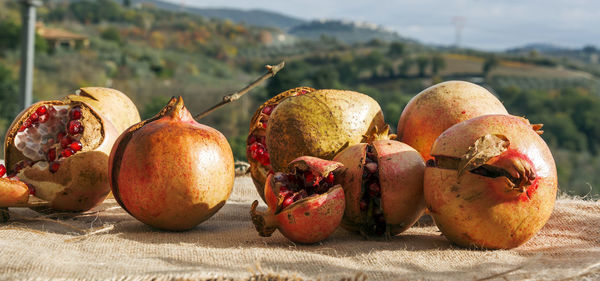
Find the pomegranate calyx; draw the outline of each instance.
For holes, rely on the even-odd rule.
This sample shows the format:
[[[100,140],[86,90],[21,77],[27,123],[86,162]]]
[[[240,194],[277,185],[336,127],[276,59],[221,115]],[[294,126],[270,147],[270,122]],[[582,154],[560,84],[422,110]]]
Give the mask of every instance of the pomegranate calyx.
[[[373,141],[380,140],[393,140],[397,139],[397,135],[395,134],[389,134],[390,128],[389,124],[385,124],[385,126],[380,129],[376,124],[372,129],[371,127],[370,131],[365,135],[363,135],[364,141],[366,143],[372,143]]]
[[[181,96],[176,96],[178,97],[173,96],[166,106],[154,117],[164,116],[168,116],[174,119],[183,121],[194,120],[190,113],[185,107],[183,100]]]
[[[260,236],[265,237],[270,237],[277,228],[277,223],[272,214],[268,212],[261,212],[256,210],[259,202],[256,199],[252,204],[250,212],[251,217],[254,225],[256,229]]]

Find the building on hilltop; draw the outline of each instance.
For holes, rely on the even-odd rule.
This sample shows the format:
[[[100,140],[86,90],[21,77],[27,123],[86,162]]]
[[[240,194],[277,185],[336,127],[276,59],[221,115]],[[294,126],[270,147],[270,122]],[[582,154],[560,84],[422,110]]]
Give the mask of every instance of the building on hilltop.
[[[36,25],[37,33],[47,41],[49,46],[54,49],[61,48],[66,48],[71,49],[84,47],[84,48],[89,46],[89,38],[84,35],[74,33],[63,29],[47,27],[39,21]]]

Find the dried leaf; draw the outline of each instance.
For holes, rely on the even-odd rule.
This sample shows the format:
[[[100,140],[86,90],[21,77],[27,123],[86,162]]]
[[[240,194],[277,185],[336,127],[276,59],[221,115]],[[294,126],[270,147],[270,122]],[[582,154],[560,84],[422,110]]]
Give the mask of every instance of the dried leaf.
[[[463,156],[458,166],[458,178],[466,171],[470,171],[484,164],[492,158],[501,154],[508,149],[510,142],[506,136],[497,134],[488,134],[475,141],[475,142]]]

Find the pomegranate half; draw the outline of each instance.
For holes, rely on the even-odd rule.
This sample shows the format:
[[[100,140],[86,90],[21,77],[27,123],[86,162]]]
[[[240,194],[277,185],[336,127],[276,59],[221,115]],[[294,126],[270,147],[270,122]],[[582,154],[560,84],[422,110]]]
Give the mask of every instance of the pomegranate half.
[[[550,216],[554,205],[557,189],[557,179],[555,163],[549,149],[537,132],[540,126],[531,126],[526,119],[508,115],[485,115],[462,122],[451,127],[438,137],[431,150],[434,160],[428,161],[424,179],[424,190],[427,207],[437,226],[449,240],[461,246],[473,246],[494,249],[507,249],[516,247],[524,243],[542,228]]]
[[[256,188],[260,196],[264,201],[264,188],[267,175],[271,169],[269,153],[266,146],[266,130],[270,116],[276,106],[284,99],[290,96],[295,96],[304,94],[316,90],[308,87],[298,87],[281,93],[270,99],[261,105],[254,114],[251,120],[249,133],[247,139],[247,148],[246,153],[247,159],[250,165],[250,173]]]
[[[271,113],[266,131],[266,142],[273,171],[285,171],[288,163],[300,156],[312,156],[324,159],[330,160],[340,151],[346,147],[359,143],[365,139],[365,135],[375,127],[383,128],[385,125],[382,111],[378,103],[369,96],[357,92],[338,90],[317,90],[301,95],[288,97],[280,102],[278,106]]]
[[[30,186],[34,195],[49,202],[51,208],[56,210],[75,211],[87,210],[102,202],[110,190],[107,167],[110,150],[118,134],[111,122],[86,103],[67,99],[60,101],[44,101],[36,103],[19,114],[11,125],[6,136],[4,149],[7,172],[10,177],[16,177]]]
[[[131,215],[144,223],[157,228],[168,230],[189,230],[212,216],[224,205],[232,190],[234,179],[233,153],[225,137],[218,131],[210,127],[197,123],[185,107],[181,97],[173,97],[165,107],[155,116],[132,126],[123,133],[116,142],[110,155],[110,164],[109,168],[110,182],[115,199]]]
[[[286,237],[294,242],[310,244],[318,242],[327,238],[337,229],[343,216],[345,204],[344,192],[341,186],[335,183],[336,177],[342,166],[341,163],[320,159],[315,157],[303,156],[292,161],[289,165],[289,173],[277,172],[268,176],[265,188],[265,196],[268,207],[267,212],[260,212],[256,210],[259,201],[254,201],[250,213],[254,224],[260,236],[269,237],[277,228]]]
[[[427,88],[411,99],[404,109],[399,120],[397,130],[398,140],[407,144],[419,151],[425,161],[431,159],[430,150],[434,142],[439,135],[454,124],[479,116],[489,114],[508,114],[501,102],[485,88],[469,82],[461,81],[447,81]]]

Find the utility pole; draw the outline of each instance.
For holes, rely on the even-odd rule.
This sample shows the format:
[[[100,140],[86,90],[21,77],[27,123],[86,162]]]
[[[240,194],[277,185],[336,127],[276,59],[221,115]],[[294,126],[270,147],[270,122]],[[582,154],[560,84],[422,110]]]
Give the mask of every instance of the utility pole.
[[[35,28],[36,20],[36,7],[41,5],[41,1],[37,0],[20,0],[22,7],[22,28],[21,51],[20,87],[21,101],[21,107],[24,109],[32,104],[33,71],[34,63]]]
[[[452,21],[455,26],[455,47],[458,48],[459,48],[461,43],[461,39],[462,31],[465,25],[466,19],[465,17],[457,16],[455,17],[453,17]]]

